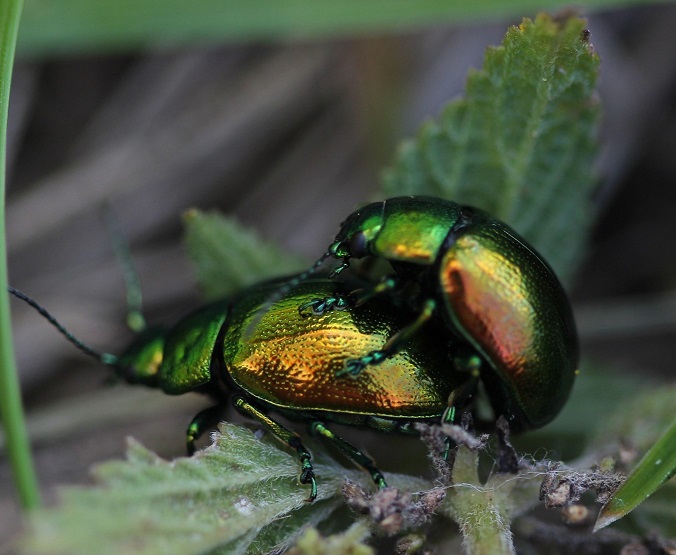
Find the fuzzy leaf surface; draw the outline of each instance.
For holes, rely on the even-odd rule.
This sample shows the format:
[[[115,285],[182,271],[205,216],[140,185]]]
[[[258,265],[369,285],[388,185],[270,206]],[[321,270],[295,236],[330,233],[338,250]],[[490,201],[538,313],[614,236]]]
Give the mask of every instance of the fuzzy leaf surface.
[[[39,554],[151,554],[226,553],[230,555],[263,553],[291,546],[307,526],[316,526],[324,521],[343,503],[340,491],[345,477],[371,488],[367,474],[358,470],[347,470],[319,449],[312,449],[319,488],[317,500],[311,504],[306,503],[309,487],[298,484],[299,464],[293,453],[257,437],[251,430],[234,424],[222,423],[213,445],[188,458],[165,461],[131,439],[126,461],[112,461],[99,465],[93,473],[100,484],[95,488],[73,487],[62,489],[60,507],[38,511],[31,520],[31,533],[23,540],[24,553]],[[399,487],[417,490],[428,485],[420,479],[388,474],[388,480]]]

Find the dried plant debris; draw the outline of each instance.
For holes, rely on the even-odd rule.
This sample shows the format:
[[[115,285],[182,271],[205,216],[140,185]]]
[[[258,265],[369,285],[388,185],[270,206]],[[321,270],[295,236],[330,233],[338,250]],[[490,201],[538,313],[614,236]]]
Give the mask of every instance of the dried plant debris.
[[[396,488],[388,487],[371,494],[354,482],[347,480],[341,489],[346,502],[350,508],[361,514],[368,515],[379,531],[386,536],[393,536],[409,529],[420,527],[428,522],[447,494],[444,487],[437,487],[418,493],[402,493]]]
[[[432,555],[434,552],[424,547],[427,540],[426,536],[419,534],[409,534],[396,541],[395,550],[396,555]]]
[[[585,471],[565,470],[554,464],[546,473],[540,491],[540,500],[544,500],[546,508],[564,507],[577,502],[586,491],[592,490],[596,491],[596,501],[601,504],[606,502],[609,497],[622,483],[625,479],[624,475],[596,470]]]
[[[498,442],[498,449],[497,472],[504,474],[517,474],[519,469],[519,458],[516,451],[509,441],[510,433],[509,425],[505,417],[501,415],[496,422],[496,427]]]
[[[564,524],[571,526],[585,526],[590,524],[591,516],[589,508],[582,504],[574,503],[562,508],[561,513],[561,517]]]
[[[298,540],[295,546],[288,551],[288,555],[375,555],[375,551],[371,547],[362,543],[369,537],[369,532],[368,527],[362,522],[357,522],[344,532],[326,537],[322,536],[315,528],[308,528]]]
[[[429,451],[429,458],[437,476],[437,480],[443,484],[450,484],[455,452],[452,448],[462,445],[475,452],[485,449],[488,443],[488,433],[477,436],[467,429],[472,425],[465,422],[467,427],[449,424],[433,425],[419,423],[415,424],[415,429],[419,432],[421,440],[425,443]]]
[[[437,480],[443,484],[450,484],[451,476],[455,453],[452,449],[448,453],[448,457],[444,458],[444,453],[449,447],[449,439],[447,435],[442,432],[441,425],[431,425],[419,423],[414,426],[420,434],[421,439],[428,449],[428,457],[437,477]]]

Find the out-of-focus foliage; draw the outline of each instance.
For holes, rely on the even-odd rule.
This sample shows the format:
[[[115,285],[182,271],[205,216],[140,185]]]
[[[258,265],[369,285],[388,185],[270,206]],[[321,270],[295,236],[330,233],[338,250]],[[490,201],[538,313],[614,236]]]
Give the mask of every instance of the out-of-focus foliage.
[[[55,54],[112,50],[127,50],[142,47],[234,40],[266,40],[285,37],[304,38],[391,31],[444,22],[453,23],[489,18],[517,17],[532,10],[559,10],[562,4],[556,0],[483,0],[471,2],[460,0],[411,2],[407,0],[345,0],[341,2],[297,0],[281,0],[271,3],[264,0],[205,0],[188,4],[177,0],[158,2],[151,0],[27,0],[19,48],[21,53],[34,56],[51,56]],[[575,5],[590,9],[627,4],[626,0],[584,0]],[[635,0],[632,4],[648,3],[644,0]]]

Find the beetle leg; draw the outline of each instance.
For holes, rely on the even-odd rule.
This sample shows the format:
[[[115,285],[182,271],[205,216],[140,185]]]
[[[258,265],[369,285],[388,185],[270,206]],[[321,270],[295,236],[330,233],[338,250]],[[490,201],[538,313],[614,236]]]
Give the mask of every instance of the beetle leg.
[[[296,451],[299,460],[301,464],[301,472],[299,478],[300,483],[305,484],[310,484],[310,496],[305,500],[308,502],[313,502],[317,495],[317,485],[311,461],[311,453],[306,449],[297,435],[270,418],[248,402],[243,397],[235,397],[233,401],[236,408],[243,414],[255,420],[270,432],[275,437]]]
[[[204,433],[208,429],[213,427],[219,421],[223,411],[223,407],[220,405],[215,405],[199,412],[192,420],[189,425],[187,431],[187,451],[189,456],[191,456],[196,452],[195,443]]]
[[[345,361],[343,369],[336,371],[335,376],[340,377],[346,375],[350,375],[354,377],[358,376],[368,365],[377,365],[393,354],[384,350],[377,350],[370,352],[366,355],[357,359],[349,359]]]
[[[330,441],[351,460],[369,472],[373,481],[380,490],[388,486],[382,474],[375,465],[374,461],[368,456],[337,435],[320,422],[316,421],[310,424],[311,432],[319,435],[323,438]]]
[[[419,331],[429,320],[432,316],[436,308],[436,302],[432,299],[428,299],[424,302],[423,308],[418,316],[413,322],[402,329],[389,339],[382,350],[387,352],[391,355],[399,351],[404,343],[405,343]]]
[[[382,349],[370,352],[366,355],[357,359],[348,359],[345,363],[344,368],[336,373],[337,376],[349,375],[356,376],[369,365],[376,365],[397,353],[402,349],[403,345],[419,332],[423,325],[427,323],[432,316],[436,308],[436,302],[432,299],[427,299],[424,304],[422,310],[416,319],[410,324],[406,326],[390,338],[385,344]]]
[[[350,296],[351,296],[354,306],[360,306],[372,298],[379,295],[390,292],[397,288],[400,284],[395,276],[386,276],[374,287],[367,289],[359,289],[352,292]]]
[[[458,412],[455,404],[451,405],[449,405],[445,410],[442,416],[441,421],[442,424],[452,424],[457,421]],[[449,437],[446,437],[444,441],[444,449],[442,455],[443,460],[448,462],[451,450],[456,446],[455,442]],[[451,397],[453,394],[451,392]],[[449,398],[450,401],[450,395]]]
[[[340,295],[330,296],[332,297],[318,298],[303,304],[298,307],[298,312],[301,317],[318,316],[333,310],[346,310],[350,305],[348,299]]]
[[[345,257],[339,266],[337,267],[329,273],[329,278],[333,278],[343,271],[344,270],[349,267],[349,257]]]
[[[374,297],[391,291],[397,287],[398,283],[395,277],[390,276],[383,278],[375,287],[368,289],[360,289],[352,291],[349,299],[340,295],[336,295],[331,297],[317,298],[303,304],[298,307],[299,314],[303,317],[318,316],[323,314],[332,310],[344,310],[350,307],[361,306],[370,299]]]
[[[480,376],[479,371],[480,359],[473,357],[467,363],[467,369],[471,368],[471,373],[469,379],[449,394],[447,406],[441,418],[441,424],[452,424],[457,423],[460,416],[458,408],[466,405],[469,397],[474,394]],[[443,454],[443,459],[448,461],[451,449],[455,448],[455,442],[448,436],[445,441],[445,446]]]

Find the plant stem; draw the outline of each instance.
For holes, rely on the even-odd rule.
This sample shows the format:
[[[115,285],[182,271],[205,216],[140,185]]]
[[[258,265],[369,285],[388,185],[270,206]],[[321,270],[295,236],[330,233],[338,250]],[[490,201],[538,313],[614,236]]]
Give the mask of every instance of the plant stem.
[[[477,470],[478,454],[462,446],[458,450],[453,469],[453,493],[449,497],[451,515],[460,527],[463,538],[463,543],[467,555],[513,555],[515,551],[512,542],[512,535],[509,525],[509,503],[505,496],[492,487],[484,488],[479,479]]]
[[[22,506],[26,509],[35,508],[39,503],[39,493],[28,441],[14,354],[9,306],[6,239],[5,228],[5,191],[7,126],[10,86],[19,21],[23,5],[22,0],[1,0],[0,5],[0,414],[7,439],[6,444]]]

